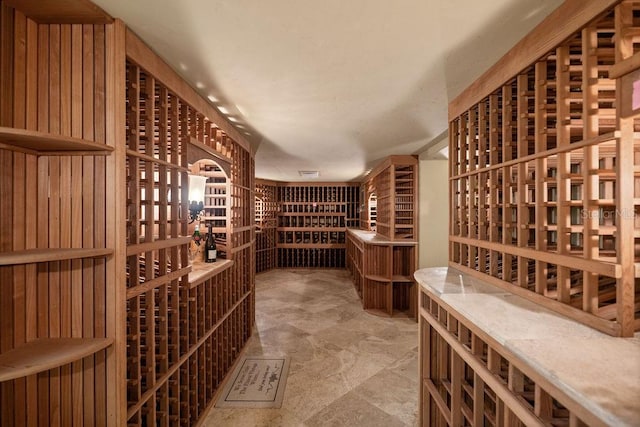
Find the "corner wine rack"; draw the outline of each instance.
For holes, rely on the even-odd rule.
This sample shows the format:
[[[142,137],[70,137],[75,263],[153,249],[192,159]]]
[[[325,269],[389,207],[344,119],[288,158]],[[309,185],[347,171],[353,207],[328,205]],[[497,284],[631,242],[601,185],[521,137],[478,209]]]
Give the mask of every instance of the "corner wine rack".
[[[115,262],[116,242],[112,233],[117,219],[113,210],[114,194],[107,190],[115,165],[115,139],[108,129],[115,115],[108,98],[113,93],[104,76],[109,68],[105,53],[110,39],[106,25],[39,24],[0,1],[0,112],[0,325],[0,425],[51,425],[94,424],[117,412],[117,387],[109,378],[113,375],[116,334],[113,323],[117,298]]]

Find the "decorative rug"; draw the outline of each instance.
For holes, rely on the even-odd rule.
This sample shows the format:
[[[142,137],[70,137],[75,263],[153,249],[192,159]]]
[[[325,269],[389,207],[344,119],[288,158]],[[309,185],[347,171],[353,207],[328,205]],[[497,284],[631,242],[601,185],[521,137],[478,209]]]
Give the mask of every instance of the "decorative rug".
[[[245,356],[238,364],[231,377],[218,398],[215,406],[219,408],[232,407],[257,408],[280,408],[282,404],[290,362],[289,357],[277,357]]]

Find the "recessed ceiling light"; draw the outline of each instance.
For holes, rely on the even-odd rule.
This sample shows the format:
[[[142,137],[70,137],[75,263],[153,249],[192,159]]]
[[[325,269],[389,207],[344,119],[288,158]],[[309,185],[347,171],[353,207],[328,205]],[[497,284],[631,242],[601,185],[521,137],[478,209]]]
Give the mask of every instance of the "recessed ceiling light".
[[[196,82],[196,86],[198,89],[202,89],[206,86],[201,82]]]
[[[228,110],[224,107],[223,106],[219,106],[218,109],[222,114],[226,115],[230,114]]]
[[[319,176],[319,171],[299,171],[299,175],[302,177],[311,179],[312,178],[318,178]]]
[[[241,129],[245,129],[245,126],[241,124],[237,123],[235,125],[236,127]]]
[[[228,119],[233,122],[238,122],[238,119],[234,118],[236,117],[228,116]]]
[[[242,132],[246,135],[249,135],[250,137],[251,133],[247,132]]]
[[[239,105],[236,104],[235,106],[238,111],[239,111],[242,116],[247,117],[247,115],[243,108]]]
[[[215,96],[211,95],[207,95],[209,96],[206,98],[210,99],[208,100],[214,103],[218,102],[218,100]]]

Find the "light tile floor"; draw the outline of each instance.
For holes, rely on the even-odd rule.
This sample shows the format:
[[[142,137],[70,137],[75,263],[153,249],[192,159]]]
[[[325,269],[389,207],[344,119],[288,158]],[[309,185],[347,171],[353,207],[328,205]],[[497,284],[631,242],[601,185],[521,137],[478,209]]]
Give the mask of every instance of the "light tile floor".
[[[369,314],[362,310],[360,301],[346,270],[273,270],[256,276],[256,328],[248,344],[246,355],[290,356],[291,364],[282,409],[226,409],[214,408],[207,414],[203,425],[208,427],[231,426],[368,426],[415,426],[417,422],[418,378],[418,344],[417,323],[405,318],[384,318]]]

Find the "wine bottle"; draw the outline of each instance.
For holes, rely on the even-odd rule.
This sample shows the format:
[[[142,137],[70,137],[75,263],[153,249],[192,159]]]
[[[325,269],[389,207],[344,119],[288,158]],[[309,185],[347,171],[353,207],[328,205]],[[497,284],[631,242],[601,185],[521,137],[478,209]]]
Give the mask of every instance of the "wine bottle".
[[[199,230],[199,224],[196,224],[195,227],[194,232],[192,236],[192,238],[195,244],[199,246],[201,243],[201,238]]]
[[[215,239],[212,230],[212,226],[210,222],[209,224],[207,238],[205,244],[205,262],[210,263],[215,262],[217,257],[217,252]]]

